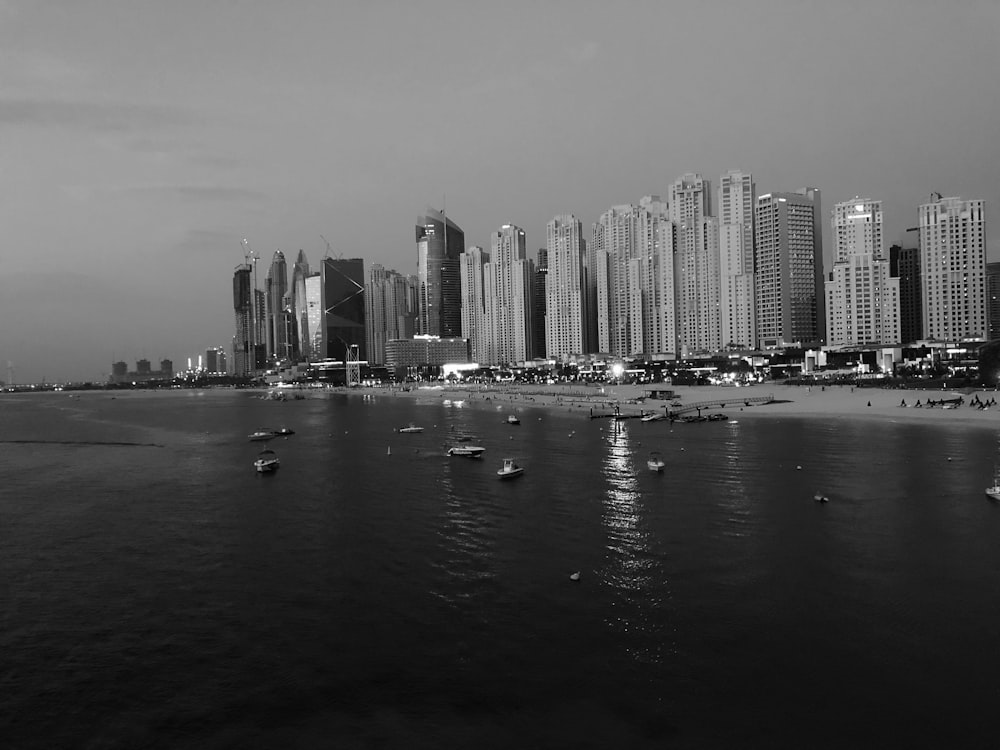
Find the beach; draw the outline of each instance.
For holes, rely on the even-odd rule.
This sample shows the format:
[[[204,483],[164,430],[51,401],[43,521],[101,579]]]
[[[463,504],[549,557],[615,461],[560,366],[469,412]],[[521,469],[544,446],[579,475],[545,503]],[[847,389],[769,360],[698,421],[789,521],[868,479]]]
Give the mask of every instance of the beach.
[[[1000,404],[980,409],[969,404],[1000,399],[1000,393],[993,390],[980,390],[961,394],[956,391],[912,388],[900,389],[830,385],[794,386],[774,383],[742,387],[706,386],[662,386],[677,395],[671,400],[644,398],[648,387],[636,385],[541,385],[537,384],[447,385],[377,388],[356,388],[346,392],[377,396],[462,401],[464,406],[506,410],[514,413],[526,407],[577,413],[583,416],[609,416],[615,413],[635,417],[651,413],[663,414],[670,404],[703,405],[700,414],[724,413],[732,419],[790,417],[852,418],[944,423],[1000,424]],[[927,405],[960,397],[964,400],[961,405]],[[768,397],[773,399],[768,403],[760,403]]]

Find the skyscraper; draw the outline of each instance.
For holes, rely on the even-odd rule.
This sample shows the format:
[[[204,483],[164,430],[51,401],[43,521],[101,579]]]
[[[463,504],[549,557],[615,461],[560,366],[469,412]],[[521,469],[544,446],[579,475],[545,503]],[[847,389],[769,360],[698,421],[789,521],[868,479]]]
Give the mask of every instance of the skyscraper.
[[[983,339],[987,335],[985,269],[985,208],[982,200],[964,200],[960,197],[944,197],[937,194],[937,200],[919,206],[919,220],[924,337],[953,342],[968,339]]]
[[[919,250],[915,248],[903,248],[898,245],[890,246],[890,274],[899,280],[900,343],[912,343],[922,339],[922,310],[920,276]]]
[[[309,330],[306,290],[306,279],[310,274],[309,265],[304,251],[300,249],[294,265],[290,287],[290,301],[289,306],[294,319],[295,335],[295,348],[293,352],[293,359],[304,358],[308,359],[310,355],[309,344],[311,334]]]
[[[444,337],[458,337],[461,333],[461,287],[459,265],[459,257],[464,249],[464,232],[442,212],[428,208],[426,214],[418,218],[416,227],[417,261],[419,288],[418,332],[422,334],[438,335]]]
[[[358,346],[357,352],[360,360],[367,360],[364,285],[364,268],[362,259],[344,259],[327,257],[323,259],[321,266],[323,356],[347,362],[352,345]]]
[[[545,281],[545,349],[548,357],[559,358],[588,351],[586,323],[589,315],[585,273],[586,244],[582,234],[582,223],[572,214],[556,216],[548,222],[546,255],[547,273]]]
[[[288,345],[289,339],[285,317],[285,299],[288,289],[287,268],[285,258],[281,251],[277,250],[274,254],[265,281],[266,309],[266,337],[267,355],[269,359],[288,359],[291,355]]]
[[[547,357],[546,338],[546,308],[548,261],[548,253],[546,248],[539,248],[537,252],[534,271],[532,297],[534,301],[534,306],[532,312],[533,323],[532,342],[532,350],[536,359]]]
[[[755,186],[751,174],[732,170],[721,176],[719,194],[720,297],[721,348],[754,348],[757,342],[754,303],[754,220]]]
[[[882,202],[857,197],[852,200],[836,204],[833,211],[832,223],[834,243],[834,261],[829,280],[825,283],[826,309],[826,340],[829,345],[856,346],[871,344],[895,344],[900,342],[899,279],[891,276],[891,266],[884,248]]]
[[[526,256],[526,243],[524,230],[514,225],[506,224],[491,235],[490,261],[484,263],[485,315],[487,335],[485,359],[488,364],[504,364],[525,361],[535,356],[531,348],[532,334],[532,280],[535,265]]]
[[[638,205],[616,206],[603,214],[594,226],[592,249],[587,254],[596,273],[597,309],[595,314],[599,350],[618,356],[671,352],[676,350],[674,263],[676,236],[673,225],[668,218],[666,204],[657,196],[644,196]]]
[[[234,375],[243,376],[252,374],[254,368],[253,361],[253,302],[251,274],[252,270],[250,264],[244,264],[236,267],[233,280],[233,297],[235,317],[235,331],[233,342]]]
[[[824,244],[823,239],[823,221],[821,192],[818,188],[810,187],[803,187],[794,192],[805,197],[813,204],[813,255],[815,312],[814,333],[809,340],[818,343],[826,342],[825,287]]]
[[[676,180],[670,187],[669,217],[676,226],[677,236],[675,258],[676,314],[680,355],[692,352],[711,352],[721,349],[719,227],[718,220],[711,218],[711,184],[700,175],[688,173]]]
[[[484,267],[490,260],[489,252],[478,246],[470,246],[460,257],[461,298],[462,304],[462,324],[461,335],[468,340],[472,362],[483,362],[487,352],[487,336]]]
[[[800,193],[771,193],[757,197],[755,213],[755,304],[758,341],[761,348],[772,348],[815,341],[817,328],[816,275],[815,271],[816,249],[814,213],[816,209],[812,199]]]

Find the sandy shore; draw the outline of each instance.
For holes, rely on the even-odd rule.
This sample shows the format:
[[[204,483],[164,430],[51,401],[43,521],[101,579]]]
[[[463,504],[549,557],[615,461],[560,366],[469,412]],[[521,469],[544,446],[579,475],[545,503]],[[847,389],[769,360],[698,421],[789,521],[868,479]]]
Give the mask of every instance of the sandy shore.
[[[886,419],[945,423],[966,423],[979,426],[1000,425],[1000,405],[982,410],[969,405],[976,396],[984,402],[994,398],[1000,403],[1000,393],[992,390],[961,394],[965,404],[954,408],[926,407],[927,402],[958,397],[958,392],[937,390],[860,388],[848,386],[789,386],[777,384],[766,384],[742,388],[707,386],[672,386],[678,397],[673,401],[686,405],[703,404],[702,414],[723,412],[732,419],[802,416]],[[620,413],[637,416],[651,412],[662,413],[670,402],[650,399],[640,400],[645,390],[639,386],[517,385],[470,386],[469,385],[414,388],[360,388],[349,391],[377,397],[410,398],[461,401],[463,406],[494,409],[508,413],[516,413],[524,407],[543,408],[588,416],[613,413],[617,409]],[[752,402],[770,396],[774,399],[771,403],[761,404]]]

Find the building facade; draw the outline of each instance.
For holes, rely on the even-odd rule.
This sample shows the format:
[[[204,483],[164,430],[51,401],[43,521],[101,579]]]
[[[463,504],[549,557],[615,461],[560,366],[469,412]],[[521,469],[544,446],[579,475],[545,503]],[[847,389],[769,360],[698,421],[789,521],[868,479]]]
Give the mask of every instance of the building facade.
[[[487,354],[487,338],[488,334],[486,324],[484,266],[490,259],[490,253],[479,246],[470,246],[460,257],[462,313],[461,336],[469,341],[472,362],[482,362]]]
[[[711,183],[700,175],[688,173],[670,185],[669,218],[676,226],[675,272],[677,336],[680,357],[697,352],[715,352],[722,348],[720,280],[719,222],[711,217]]]
[[[354,346],[360,360],[367,361],[364,283],[364,265],[362,259],[346,259],[325,257],[321,263],[322,347],[322,357],[347,362]]]
[[[415,314],[410,278],[393,270],[388,270],[379,264],[373,264],[369,274],[365,292],[366,309],[365,322],[367,331],[366,336],[368,361],[375,366],[385,364],[385,347],[387,341],[413,336]]]
[[[815,206],[811,198],[801,193],[770,193],[757,198],[755,210],[755,304],[758,348],[774,348],[815,341],[817,333],[816,257]]]
[[[922,331],[922,311],[919,252],[918,248],[904,248],[898,245],[890,246],[890,274],[899,280],[900,342],[904,344],[913,343],[924,338]]]
[[[468,341],[463,338],[451,338],[447,339],[435,336],[417,334],[412,338],[391,340],[386,343],[386,366],[390,368],[432,366],[468,362]]]
[[[721,176],[718,201],[719,222],[720,278],[720,323],[721,345],[723,349],[755,349],[757,341],[754,302],[754,208],[756,194],[752,174],[732,170]]]
[[[832,211],[834,250],[833,267],[825,284],[826,340],[832,346],[894,345],[900,343],[899,279],[891,275],[891,265],[884,246],[882,202],[856,197],[849,201],[837,203]]]
[[[558,359],[588,351],[589,343],[586,339],[586,321],[589,314],[585,264],[586,246],[581,221],[571,214],[556,216],[547,223],[545,257],[548,270],[545,279],[545,355]]]
[[[923,309],[923,332],[925,337],[950,342],[972,339],[985,339],[987,332],[985,209],[983,200],[965,200],[960,197],[943,197],[938,195],[937,200],[919,206],[920,259]]]
[[[532,313],[533,303],[532,293],[533,287],[534,264],[526,255],[525,232],[519,227],[507,223],[491,235],[490,261],[483,263],[484,281],[484,309],[487,337],[483,359],[485,364],[504,364],[528,360],[534,356],[531,346],[533,331]]]

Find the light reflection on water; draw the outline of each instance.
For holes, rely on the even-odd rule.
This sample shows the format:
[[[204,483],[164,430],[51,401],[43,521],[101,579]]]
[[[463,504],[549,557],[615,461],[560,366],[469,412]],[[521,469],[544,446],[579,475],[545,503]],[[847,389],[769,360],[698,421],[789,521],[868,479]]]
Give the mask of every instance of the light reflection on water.
[[[602,466],[607,485],[603,505],[603,521],[607,536],[607,555],[602,573],[603,581],[612,589],[614,614],[606,618],[606,626],[625,638],[625,648],[632,658],[641,662],[658,663],[663,659],[664,645],[661,636],[668,626],[667,618],[663,612],[664,571],[651,547],[650,534],[644,514],[643,500],[639,485],[637,461],[628,425],[623,421],[612,421],[605,434],[606,451]]]

